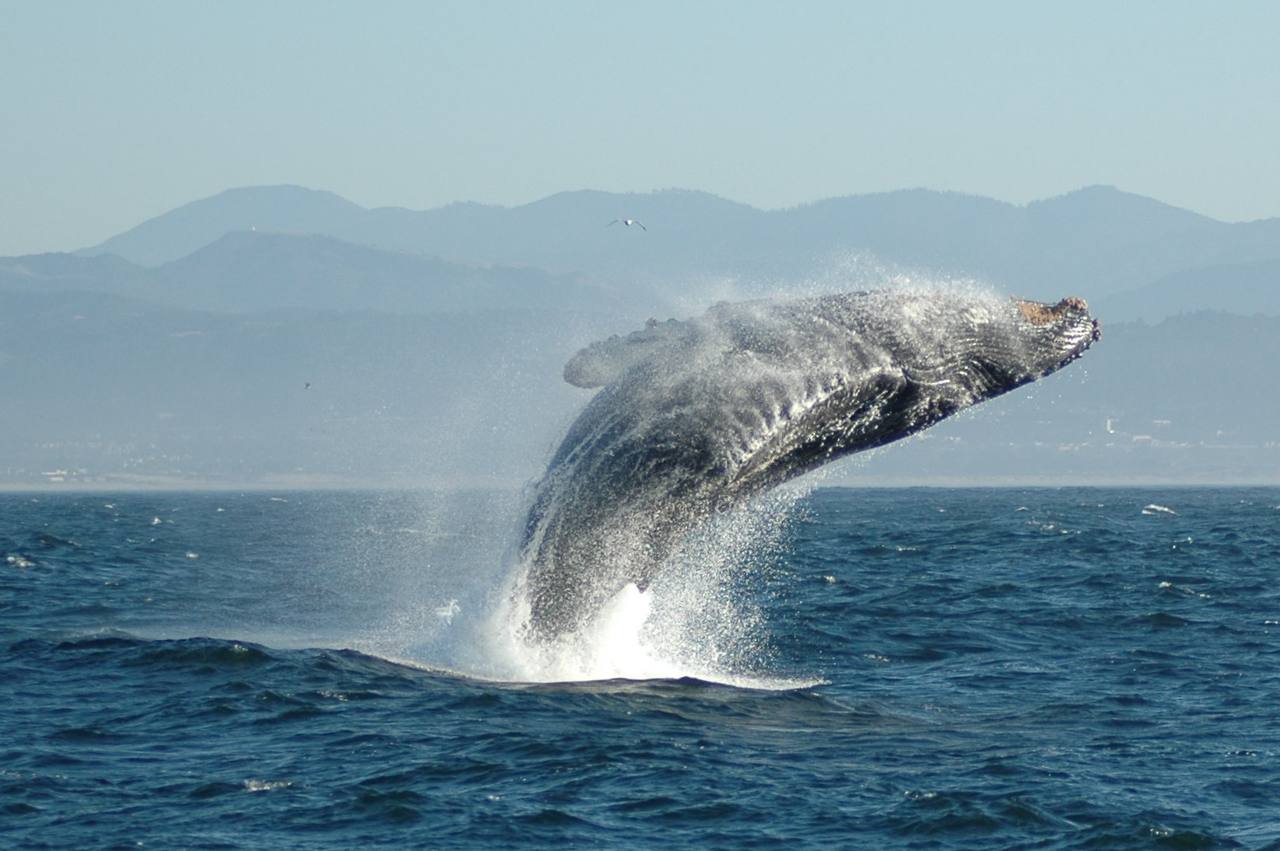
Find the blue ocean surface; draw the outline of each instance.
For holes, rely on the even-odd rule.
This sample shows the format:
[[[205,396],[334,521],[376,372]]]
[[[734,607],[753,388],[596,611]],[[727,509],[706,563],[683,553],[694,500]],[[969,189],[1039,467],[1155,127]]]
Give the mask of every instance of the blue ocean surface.
[[[625,592],[607,629],[551,654],[521,646],[510,630],[513,552],[523,496],[503,493],[264,493],[0,494],[0,848],[692,847],[723,848],[1280,848],[1280,489],[820,489],[771,508],[689,556],[683,570],[697,575],[704,560],[714,580]]]

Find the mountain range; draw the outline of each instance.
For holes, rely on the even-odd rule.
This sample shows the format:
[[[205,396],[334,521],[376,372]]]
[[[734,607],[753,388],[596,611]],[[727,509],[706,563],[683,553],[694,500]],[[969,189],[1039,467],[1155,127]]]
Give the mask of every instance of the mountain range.
[[[171,485],[314,483],[521,483],[537,475],[561,431],[589,395],[560,381],[562,363],[578,348],[601,336],[629,332],[651,317],[690,316],[717,300],[867,288],[908,282],[985,287],[1044,300],[1085,295],[1104,324],[1104,339],[1079,365],[896,447],[835,471],[850,482],[1280,481],[1280,429],[1270,369],[1280,358],[1280,220],[1228,224],[1103,186],[1021,206],[966,195],[915,190],[827,200],[785,210],[761,210],[696,191],[640,193],[566,192],[514,209],[461,203],[434,210],[366,209],[330,193],[287,186],[229,190],[156,217],[89,249],[0,259],[0,387],[8,413],[0,427],[0,485]],[[610,223],[638,218],[646,229]]]
[[[231,190],[161,215],[80,253],[86,255],[112,254],[144,267],[174,262],[236,230],[325,235],[354,245],[427,256],[469,266],[533,267],[553,273],[583,275],[604,286],[686,290],[729,280],[744,291],[768,291],[849,274],[861,262],[875,275],[885,266],[902,275],[970,278],[1032,298],[1051,299],[1070,293],[1101,299],[1140,289],[1167,277],[1192,270],[1263,263],[1280,258],[1280,218],[1229,224],[1109,187],[1096,186],[1022,206],[954,193],[913,190],[831,199],[784,210],[760,210],[700,192],[672,190],[641,194],[571,191],[513,208],[464,203],[423,211],[388,208],[366,209],[330,193],[285,186]],[[642,221],[647,231],[606,224],[624,216]]]

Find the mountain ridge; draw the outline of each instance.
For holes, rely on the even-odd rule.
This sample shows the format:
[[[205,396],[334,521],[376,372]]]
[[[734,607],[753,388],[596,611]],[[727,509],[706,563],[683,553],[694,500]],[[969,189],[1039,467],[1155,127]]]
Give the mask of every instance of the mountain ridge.
[[[113,255],[44,254],[0,259],[0,290],[35,291],[83,290],[145,300],[186,309],[241,313],[269,310],[366,310],[417,314],[527,308],[601,310],[627,303],[627,297],[566,275],[552,275],[537,269],[498,266],[472,267],[418,254],[374,248],[324,235],[242,230],[229,232],[183,257],[156,267],[141,266]]]
[[[607,287],[667,287],[685,291],[700,281],[733,279],[749,290],[824,277],[851,255],[936,277],[970,277],[1035,298],[1054,299],[1083,289],[1099,297],[1137,288],[1184,269],[1280,258],[1280,218],[1232,224],[1108,186],[1093,186],[1020,205],[974,195],[917,188],[830,198],[782,209],[763,210],[698,190],[668,189],[645,193],[612,193],[589,189],[565,191],[513,207],[461,202],[419,211],[396,207],[365,208],[327,191],[280,186],[231,189],[160,215],[78,254],[114,253],[142,266],[175,261],[233,230],[260,229],[299,235],[320,234],[354,244],[429,256],[468,266],[533,267],[554,274],[579,274]],[[648,230],[608,226],[621,217],[639,219]]]

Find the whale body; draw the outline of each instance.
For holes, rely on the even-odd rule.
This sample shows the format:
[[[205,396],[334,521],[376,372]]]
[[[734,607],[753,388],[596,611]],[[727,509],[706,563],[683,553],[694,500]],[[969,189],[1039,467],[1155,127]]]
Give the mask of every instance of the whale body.
[[[648,323],[644,330],[598,342],[577,353],[565,367],[565,380],[579,387],[601,387],[567,432],[535,489],[522,541],[523,591],[529,604],[528,628],[534,637],[551,638],[579,628],[628,582],[646,588],[677,545],[709,517],[840,457],[909,436],[966,407],[1043,377],[1079,357],[1100,334],[1082,299],[1069,298],[1053,305],[983,295],[885,290],[807,298],[718,304],[696,319]]]

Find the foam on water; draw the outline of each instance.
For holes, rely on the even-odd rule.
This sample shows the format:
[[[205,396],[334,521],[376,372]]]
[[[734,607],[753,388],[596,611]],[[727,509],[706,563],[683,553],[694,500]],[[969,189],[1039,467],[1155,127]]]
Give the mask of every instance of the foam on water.
[[[552,642],[532,642],[516,628],[526,620],[521,616],[528,602],[515,598],[495,612],[489,636],[495,669],[491,672],[499,678],[525,682],[559,682],[622,679],[666,679],[683,677],[688,673],[660,655],[646,639],[643,629],[652,612],[653,590],[642,591],[630,583],[605,605],[599,614],[581,629]]]

